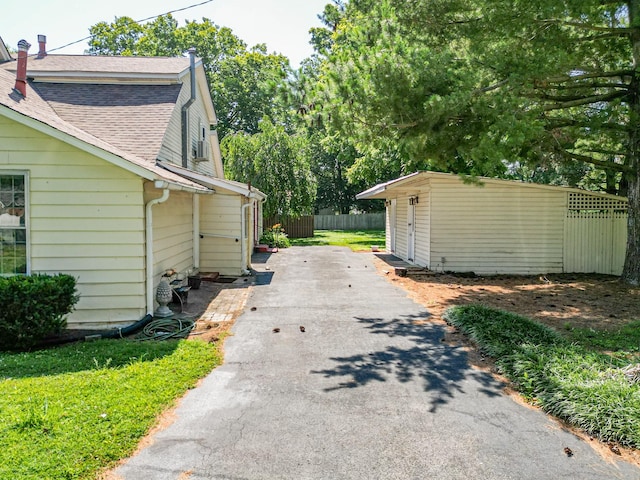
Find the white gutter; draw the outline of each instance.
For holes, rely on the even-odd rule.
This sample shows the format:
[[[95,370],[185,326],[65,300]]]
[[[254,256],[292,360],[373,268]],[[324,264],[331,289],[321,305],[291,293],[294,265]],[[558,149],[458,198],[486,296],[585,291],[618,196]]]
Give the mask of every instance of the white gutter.
[[[190,97],[181,108],[181,125],[182,145],[182,167],[186,169],[188,166],[188,161],[190,157],[191,141],[190,143],[189,113],[189,109],[196,99],[196,85],[195,54],[195,48],[190,48],[188,51],[190,59]]]
[[[154,310],[153,279],[153,267],[154,263],[153,252],[153,226],[152,207],[157,204],[165,202],[169,197],[170,191],[168,187],[168,182],[156,180],[154,183],[155,188],[164,190],[160,197],[150,200],[146,205],[145,209],[146,213],[145,217],[146,243],[146,302],[147,314],[152,315]]]
[[[246,231],[247,227],[246,223],[247,215],[245,210],[253,204],[249,199],[249,202],[242,205],[241,210],[241,258],[242,264],[241,273],[245,275],[250,273],[248,268],[249,268],[250,263],[249,259],[247,255],[247,244],[248,236]]]
[[[200,261],[200,199],[199,195],[192,195],[193,203],[193,259],[194,269],[198,270]]]

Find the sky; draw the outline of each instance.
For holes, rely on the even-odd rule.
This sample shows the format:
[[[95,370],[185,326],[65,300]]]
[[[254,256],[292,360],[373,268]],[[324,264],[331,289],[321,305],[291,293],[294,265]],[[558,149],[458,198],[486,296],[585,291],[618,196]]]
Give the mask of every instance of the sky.
[[[37,53],[37,34],[46,34],[48,51],[88,36],[90,27],[101,21],[112,22],[115,17],[128,16],[137,21],[149,17],[203,2],[203,0],[31,0],[26,2],[8,1],[3,5],[0,23],[0,36],[7,46],[15,50],[19,40],[25,38],[32,46],[29,53]],[[317,17],[331,0],[213,0],[205,4],[172,14],[182,27],[186,20],[201,20],[204,16],[218,25],[228,27],[250,47],[259,43],[266,43],[268,52],[282,53],[289,58],[293,67],[297,67],[301,60],[311,55],[313,51],[309,43],[309,28],[322,25]],[[82,54],[88,46],[86,41],[51,53],[72,54]]]

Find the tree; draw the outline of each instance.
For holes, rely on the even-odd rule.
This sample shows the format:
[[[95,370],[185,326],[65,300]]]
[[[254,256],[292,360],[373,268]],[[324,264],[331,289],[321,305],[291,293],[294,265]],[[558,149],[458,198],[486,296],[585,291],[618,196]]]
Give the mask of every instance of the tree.
[[[249,134],[258,133],[258,124],[265,115],[271,118],[281,118],[285,116],[286,109],[280,100],[280,90],[290,70],[288,59],[282,55],[272,54],[267,54],[265,45],[257,45],[250,50],[222,60],[218,65],[216,73],[210,76],[212,94],[215,104],[220,106],[218,131],[221,138],[229,133],[242,131]]]
[[[228,28],[219,26],[206,17],[199,21],[187,21],[182,28],[170,14],[141,25],[128,17],[118,17],[111,23],[101,22],[90,28],[91,36],[89,54],[160,56],[180,56],[190,48],[194,47],[204,66],[211,89],[211,94],[219,120],[218,133],[220,138],[231,132],[242,130],[252,133],[257,132],[260,119],[266,115],[277,118],[283,109],[278,101],[278,87],[290,71],[288,59],[282,55],[268,54],[264,45],[258,45],[248,50],[247,45]]]
[[[321,101],[333,128],[347,136],[364,151],[396,146],[403,173],[427,167],[471,175],[506,176],[522,171],[571,172],[584,175],[579,182],[604,190],[629,194],[628,250],[622,279],[632,284],[640,284],[640,83],[635,69],[640,61],[640,0],[542,0],[535,2],[501,0],[354,0],[348,3],[332,37],[330,52],[323,68]]]
[[[251,134],[242,131],[227,135],[220,144],[225,161],[225,172],[228,177],[252,185],[266,193],[268,197],[263,208],[264,215],[268,217],[276,215],[287,217],[295,217],[312,213],[316,189],[315,179],[309,166],[309,145],[305,133],[288,133],[283,125],[275,123],[266,116],[259,122],[259,133]]]

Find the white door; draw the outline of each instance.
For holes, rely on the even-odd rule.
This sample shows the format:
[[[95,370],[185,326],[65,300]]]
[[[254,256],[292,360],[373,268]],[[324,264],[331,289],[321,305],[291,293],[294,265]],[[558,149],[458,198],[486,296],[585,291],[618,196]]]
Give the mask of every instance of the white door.
[[[389,250],[390,252],[395,253],[396,249],[396,223],[397,199],[391,199],[389,215],[390,243]]]
[[[407,216],[407,258],[409,262],[414,262],[415,252],[415,205],[411,198],[409,201]]]

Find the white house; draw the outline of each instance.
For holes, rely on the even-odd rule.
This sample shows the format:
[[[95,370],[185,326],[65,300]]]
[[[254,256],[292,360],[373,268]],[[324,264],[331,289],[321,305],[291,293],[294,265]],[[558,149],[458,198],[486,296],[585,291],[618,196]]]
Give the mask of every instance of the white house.
[[[485,178],[471,183],[456,175],[426,171],[422,171],[378,185],[358,195],[358,199],[384,199],[386,203],[386,250],[408,262],[437,271],[472,272],[479,274],[526,274],[576,272],[590,272],[619,275],[623,268],[626,244],[627,199],[621,197],[570,188]]]
[[[43,273],[68,273],[78,278],[79,304],[68,320],[69,328],[98,328],[129,324],[154,311],[156,286],[164,272],[170,269],[185,274],[196,271],[240,275],[249,271],[251,250],[260,234],[264,195],[246,184],[225,180],[215,127],[217,122],[202,63],[192,52],[186,58],[47,55],[45,37],[41,37],[39,54],[27,57],[28,43],[21,42],[17,61],[5,55],[6,48],[0,50],[0,258],[0,275]]]

